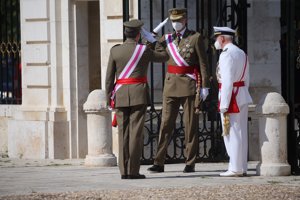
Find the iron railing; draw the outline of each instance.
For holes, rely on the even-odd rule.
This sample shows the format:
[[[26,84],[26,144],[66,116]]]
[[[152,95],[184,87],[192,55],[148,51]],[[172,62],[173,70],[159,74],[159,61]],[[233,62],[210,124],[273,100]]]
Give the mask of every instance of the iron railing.
[[[19,0],[1,0],[0,3],[0,104],[21,104],[21,56],[20,31],[20,4]]]
[[[199,144],[197,162],[210,162],[223,161],[228,159],[221,134],[222,130],[220,117],[217,111],[217,95],[218,91],[217,84],[215,77],[215,68],[219,53],[214,50],[212,45],[214,42],[211,37],[213,33],[213,26],[230,26],[235,29],[238,29],[238,44],[242,49],[246,50],[247,46],[246,32],[247,28],[247,0],[204,0],[152,0],[146,1],[138,0],[138,16],[145,24],[146,29],[151,30],[168,16],[168,9],[175,7],[183,7],[188,8],[188,27],[201,33],[204,38],[207,49],[208,62],[210,63],[209,71],[212,76],[210,83],[210,95],[203,105],[203,111],[199,117],[199,129],[197,130],[199,138]],[[152,164],[156,154],[161,118],[162,90],[166,71],[164,63],[159,65],[151,63],[150,70],[148,77],[150,88],[152,106],[147,111],[144,135],[144,149],[142,159],[142,164]],[[184,134],[183,113],[182,109],[177,117],[177,121],[173,136],[169,143],[166,163],[176,163],[185,161],[184,148]],[[129,0],[123,0],[123,19],[129,20]],[[172,31],[172,27],[169,23],[162,30],[161,34]]]

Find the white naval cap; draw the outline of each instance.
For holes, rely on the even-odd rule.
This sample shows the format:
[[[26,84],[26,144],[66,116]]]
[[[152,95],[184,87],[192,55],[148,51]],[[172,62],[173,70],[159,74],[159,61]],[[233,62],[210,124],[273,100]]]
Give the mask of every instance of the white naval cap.
[[[236,31],[228,27],[215,27],[214,25],[213,29],[214,27],[214,36],[216,37],[220,35],[227,35],[234,36],[236,32]]]

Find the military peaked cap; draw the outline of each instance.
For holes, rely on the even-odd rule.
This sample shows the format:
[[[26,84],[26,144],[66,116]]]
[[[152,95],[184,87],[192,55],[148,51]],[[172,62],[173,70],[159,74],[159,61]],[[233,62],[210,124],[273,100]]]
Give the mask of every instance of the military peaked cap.
[[[139,28],[145,24],[141,21],[137,19],[132,19],[132,20],[124,22],[124,24],[122,24],[126,27],[131,28],[141,29]]]
[[[143,22],[137,19],[132,19],[132,20],[124,22],[123,24],[125,28],[125,32],[128,33],[137,33],[141,30],[140,29],[144,24]]]
[[[178,20],[184,18],[186,18],[187,13],[187,9],[185,8],[173,8],[169,10],[170,20]]]
[[[228,27],[213,27],[214,29],[214,36],[216,37],[220,35],[227,35],[234,36],[236,32],[236,31]]]

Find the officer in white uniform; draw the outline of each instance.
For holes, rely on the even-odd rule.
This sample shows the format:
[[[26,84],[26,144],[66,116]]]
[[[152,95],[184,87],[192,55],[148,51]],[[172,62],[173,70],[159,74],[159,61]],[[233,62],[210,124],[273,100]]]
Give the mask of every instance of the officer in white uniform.
[[[232,43],[235,32],[233,29],[226,27],[214,27],[215,45],[214,43],[216,49],[222,49],[222,53],[220,55],[216,72],[219,85],[219,108],[221,115],[224,140],[227,152],[230,157],[228,171],[220,174],[220,176],[242,176],[247,173],[248,136],[247,130],[248,110],[248,104],[253,102],[248,90],[249,86],[249,64],[246,53],[242,50]],[[229,119],[229,124],[226,125],[224,118]],[[224,134],[224,129],[227,129],[226,134]]]

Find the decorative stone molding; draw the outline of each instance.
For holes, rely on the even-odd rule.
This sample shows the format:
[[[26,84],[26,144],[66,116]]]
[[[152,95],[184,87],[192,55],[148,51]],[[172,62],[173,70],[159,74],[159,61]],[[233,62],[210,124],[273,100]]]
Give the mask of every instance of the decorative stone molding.
[[[104,90],[93,90],[89,95],[86,102],[83,106],[84,110],[87,114],[87,122],[88,144],[88,155],[86,156],[85,163],[86,166],[115,166],[117,162],[116,158],[112,152],[112,138],[111,117],[111,113],[108,109],[106,105],[106,95]]]
[[[267,176],[283,176],[291,174],[291,166],[287,162],[287,115],[289,112],[289,108],[282,96],[278,93],[272,92],[273,93],[268,93],[262,97],[258,105],[257,106],[256,111],[259,116],[259,137],[261,153],[261,161],[257,167],[257,171],[258,175]]]

